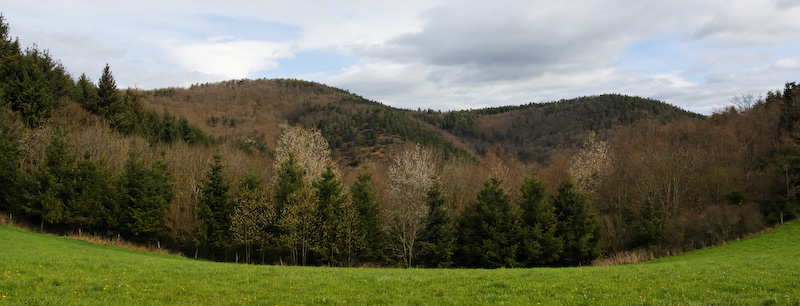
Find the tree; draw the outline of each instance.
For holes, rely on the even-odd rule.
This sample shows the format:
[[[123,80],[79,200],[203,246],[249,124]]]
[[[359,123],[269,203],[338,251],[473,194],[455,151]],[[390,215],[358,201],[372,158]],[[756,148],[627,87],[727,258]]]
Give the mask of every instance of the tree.
[[[282,213],[284,205],[289,201],[289,196],[299,190],[305,187],[304,183],[305,171],[297,162],[293,154],[290,154],[279,166],[273,179],[274,191],[274,200],[278,213]]]
[[[304,182],[306,186],[311,187],[313,183],[320,179],[322,174],[326,171],[326,167],[331,164],[329,145],[319,130],[313,129],[306,129],[299,125],[294,126],[282,125],[283,131],[278,139],[275,151],[276,163],[276,168],[280,168],[283,163],[292,156],[300,167],[305,171],[305,177]]]
[[[107,63],[103,70],[102,75],[98,83],[97,93],[98,99],[97,107],[99,114],[100,114],[108,118],[112,115],[111,110],[111,106],[117,104],[121,98],[118,89],[117,89],[115,80],[111,72],[109,64]]]
[[[389,184],[388,193],[390,200],[381,212],[384,226],[389,238],[390,246],[397,256],[402,258],[407,267],[411,267],[417,251],[415,246],[419,233],[425,228],[425,220],[428,214],[428,208],[426,204],[426,195],[432,184],[433,170],[432,156],[430,152],[417,145],[413,149],[407,150],[395,158],[394,162],[388,169]]]
[[[339,219],[341,221],[336,224],[336,229],[340,238],[339,237],[340,244],[339,249],[344,257],[344,262],[347,266],[352,267],[358,252],[364,248],[365,242],[365,236],[362,230],[362,225],[359,211],[352,201],[345,201],[343,206],[341,215]]]
[[[596,218],[589,210],[586,204],[586,196],[578,192],[575,186],[572,182],[566,181],[559,186],[557,195],[552,202],[558,221],[557,234],[564,240],[564,249],[559,262],[566,265],[580,265],[587,264],[602,254],[602,239],[600,227]]]
[[[452,258],[457,246],[452,223],[445,209],[445,204],[446,200],[442,192],[442,189],[438,179],[433,179],[434,182],[427,195],[428,215],[425,229],[421,232],[420,238],[421,249],[419,259],[427,266],[443,268],[448,267],[452,264]]]
[[[539,266],[548,265],[556,262],[563,249],[564,242],[556,235],[557,231],[557,219],[552,206],[545,201],[547,188],[546,183],[531,176],[530,178],[526,178],[521,189],[522,199],[520,206],[522,212],[521,219],[521,231],[520,262],[527,266]]]
[[[74,195],[66,200],[66,221],[72,229],[77,229],[79,233],[84,229],[94,231],[100,231],[106,235],[115,226],[116,221],[113,216],[117,209],[116,191],[111,179],[111,172],[107,167],[104,160],[92,161],[88,152],[78,164],[75,169],[73,190],[69,193]]]
[[[41,221],[40,229],[44,229],[44,223],[61,224],[65,221],[66,209],[66,201],[74,196],[72,194],[74,178],[73,168],[75,163],[75,158],[68,140],[62,131],[57,131],[52,137],[46,150],[45,163],[37,170],[26,184],[23,209],[26,214]]]
[[[6,121],[8,118],[3,116],[3,121],[0,125],[0,178],[0,211],[16,213],[17,207],[19,201],[21,182],[22,177],[19,169],[20,153],[19,143],[17,134]],[[4,25],[0,22],[0,26]]]
[[[240,187],[240,193],[235,202],[233,213],[231,219],[230,233],[234,241],[245,246],[246,262],[250,264],[250,257],[252,245],[266,242],[268,237],[267,226],[275,219],[275,213],[270,208],[267,202],[268,200],[258,178],[249,173],[242,180]]]
[[[512,212],[508,197],[501,185],[501,181],[496,178],[492,178],[485,183],[476,200],[468,205],[461,214],[457,224],[458,242],[457,261],[461,266],[490,268],[505,267],[515,267],[519,265],[517,261],[517,254],[519,247],[519,221]]]
[[[607,142],[596,139],[596,135],[592,132],[588,136],[584,142],[583,147],[572,159],[570,166],[568,170],[570,177],[575,183],[578,192],[589,194],[594,194],[602,180],[610,174],[612,170],[612,155],[608,148]]]
[[[364,237],[364,248],[360,259],[370,261],[375,261],[383,257],[384,241],[384,237],[379,218],[379,204],[377,200],[377,190],[371,173],[365,168],[359,174],[357,180],[353,185],[351,189],[352,204],[358,213],[360,221],[360,231]]]
[[[85,74],[81,74],[76,84],[76,88],[73,99],[90,112],[95,114],[99,114],[99,101],[98,90],[96,86]]]
[[[316,248],[319,242],[318,231],[319,218],[316,212],[314,197],[312,191],[308,188],[303,186],[299,189],[289,194],[281,215],[280,224],[282,231],[281,239],[286,247],[290,249],[292,256],[293,263],[298,264],[305,265],[307,260],[308,253]]]
[[[233,213],[233,207],[228,194],[230,188],[230,184],[224,172],[224,168],[221,163],[221,155],[213,155],[213,164],[209,164],[209,170],[200,187],[201,191],[198,208],[198,216],[204,223],[206,230],[202,243],[209,249],[211,259],[215,257],[218,251],[226,251],[229,247],[231,216]]]
[[[316,209],[320,223],[320,236],[322,244],[322,259],[327,260],[329,265],[334,264],[341,253],[342,240],[338,231],[339,225],[342,221],[343,206],[346,199],[342,193],[342,183],[337,179],[332,167],[328,166],[322,175],[320,180],[316,181],[313,185],[316,191],[315,195],[317,204]]]
[[[142,243],[152,243],[157,240],[163,228],[161,219],[173,197],[173,190],[171,184],[172,178],[163,159],[163,152],[161,159],[154,161],[149,170],[139,159],[139,153],[131,149],[125,165],[116,182],[120,197],[119,208],[119,231],[129,240]]]

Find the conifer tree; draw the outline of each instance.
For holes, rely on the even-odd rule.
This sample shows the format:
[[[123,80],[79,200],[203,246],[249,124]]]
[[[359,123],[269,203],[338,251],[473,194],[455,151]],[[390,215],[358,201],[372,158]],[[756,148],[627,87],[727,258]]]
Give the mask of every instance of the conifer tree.
[[[509,199],[501,185],[501,180],[492,178],[485,183],[483,188],[479,193],[476,200],[468,205],[462,213],[457,225],[458,241],[457,261],[461,266],[490,268],[505,267],[514,267],[519,265],[516,259],[519,246],[519,222],[511,210]]]
[[[289,196],[296,191],[304,187],[304,182],[305,170],[301,167],[299,165],[293,154],[289,154],[285,161],[281,163],[275,177],[275,186],[274,199],[277,211],[282,213],[283,207],[288,201]]]
[[[20,193],[19,189],[21,185],[21,174],[19,169],[20,151],[18,136],[14,132],[7,122],[0,122],[0,179],[0,207],[0,211],[13,213],[17,213]],[[5,115],[3,119],[6,120]]]
[[[221,163],[221,155],[213,155],[213,163],[209,165],[210,168],[200,187],[201,192],[198,207],[198,216],[204,223],[206,230],[202,243],[208,248],[211,258],[215,258],[218,251],[226,251],[229,248],[231,217],[233,213],[233,207],[228,194],[230,188],[230,184],[224,172],[224,168]]]
[[[562,255],[559,262],[565,265],[578,265],[589,264],[594,259],[600,256],[602,252],[602,240],[600,227],[596,218],[589,210],[586,204],[586,196],[576,191],[576,187],[572,182],[566,181],[559,186],[557,195],[553,200],[553,206],[558,219],[557,235],[564,240],[564,247]]]
[[[358,176],[357,180],[351,188],[352,200],[353,205],[357,211],[360,221],[360,230],[364,236],[364,248],[360,259],[368,261],[376,261],[383,257],[384,239],[379,220],[379,204],[377,201],[377,191],[374,181],[370,172],[365,168]]]
[[[66,200],[66,221],[74,231],[89,230],[106,234],[116,224],[113,216],[116,209],[116,192],[111,181],[111,172],[106,166],[104,160],[93,161],[87,152],[75,168],[73,196]]]
[[[90,112],[95,114],[99,114],[99,101],[98,90],[96,86],[86,75],[87,74],[82,74],[79,78],[76,84],[76,88],[73,99]]]
[[[102,75],[98,83],[97,93],[98,99],[97,107],[99,114],[109,118],[112,115],[111,110],[111,106],[117,104],[121,98],[114,78],[111,72],[108,62],[103,70]]]
[[[446,200],[442,192],[441,185],[438,179],[434,178],[434,182],[429,191],[427,197],[427,203],[429,208],[426,227],[420,235],[421,250],[420,255],[420,261],[427,266],[443,268],[452,265],[452,259],[456,246],[452,223],[446,211],[445,206]]]
[[[74,178],[73,168],[75,163],[75,158],[72,154],[72,150],[66,137],[62,131],[56,131],[51,140],[46,150],[45,163],[33,175],[32,179],[27,182],[24,194],[25,202],[23,209],[32,218],[40,220],[42,230],[45,223],[60,225],[65,221],[66,209],[66,200],[73,197],[72,193]]]
[[[346,200],[342,194],[342,183],[337,179],[332,167],[328,166],[321,176],[321,179],[313,184],[316,191],[317,212],[321,227],[320,229],[320,236],[322,244],[322,259],[328,262],[329,265],[334,265],[339,257],[341,250],[341,238],[338,232],[338,225],[342,222],[341,218],[344,202]]]
[[[552,206],[545,201],[546,195],[546,183],[533,176],[525,179],[523,186],[521,187],[522,199],[520,206],[522,211],[521,220],[521,232],[520,261],[526,266],[539,266],[548,265],[554,263],[558,260],[563,248],[563,241],[556,235],[557,227],[557,219]]]
[[[131,150],[122,172],[117,178],[116,182],[120,197],[119,206],[119,231],[128,239],[136,242],[147,243],[152,243],[156,241],[163,229],[161,219],[173,197],[173,192],[171,184],[172,178],[163,159],[163,152],[161,159],[154,161],[149,169],[140,161],[138,152]]]

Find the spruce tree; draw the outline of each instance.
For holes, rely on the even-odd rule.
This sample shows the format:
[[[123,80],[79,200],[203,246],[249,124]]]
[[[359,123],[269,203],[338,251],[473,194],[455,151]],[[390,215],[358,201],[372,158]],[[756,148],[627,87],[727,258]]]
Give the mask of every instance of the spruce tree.
[[[209,165],[210,168],[200,187],[201,192],[198,208],[198,216],[204,223],[206,230],[202,243],[209,250],[211,258],[215,258],[218,251],[226,251],[229,247],[231,217],[233,213],[233,207],[228,194],[230,188],[230,184],[224,172],[224,168],[221,163],[221,155],[213,155],[213,163]]]
[[[521,187],[522,199],[520,206],[522,212],[521,219],[521,238],[520,261],[526,266],[541,266],[553,264],[558,260],[563,248],[563,241],[556,235],[557,229],[557,219],[552,206],[545,201],[546,195],[546,183],[533,177],[525,179],[523,186]]]
[[[111,72],[108,62],[103,70],[102,75],[98,83],[97,93],[98,99],[97,107],[99,114],[100,114],[108,118],[112,116],[111,106],[117,104],[121,98],[118,89],[117,89],[115,80]]]
[[[66,201],[74,196],[72,192],[73,188],[74,176],[73,168],[75,164],[75,158],[72,154],[72,150],[67,138],[62,131],[57,131],[52,137],[49,145],[46,150],[45,163],[36,170],[31,179],[25,186],[23,211],[34,220],[41,221],[40,229],[44,229],[44,223],[59,225],[65,221],[67,212]]]
[[[284,205],[289,201],[289,197],[291,194],[304,187],[304,182],[305,170],[298,164],[294,154],[289,154],[288,158],[281,164],[276,175],[275,190],[274,197],[276,209],[280,214],[283,210]]]
[[[336,264],[341,254],[341,238],[338,232],[338,225],[341,221],[342,210],[345,199],[342,194],[342,184],[336,177],[331,166],[327,166],[320,179],[312,185],[316,190],[317,211],[321,227],[320,234],[322,245],[322,260],[327,261],[330,266]]]
[[[514,267],[519,265],[517,261],[517,254],[519,247],[519,222],[511,210],[509,199],[501,185],[501,180],[497,178],[492,178],[485,183],[483,188],[479,193],[476,200],[468,205],[461,214],[457,227],[458,238],[457,263],[463,266],[492,268],[503,267]]]
[[[93,161],[87,152],[75,168],[73,196],[66,200],[66,221],[71,229],[80,231],[87,230],[106,234],[116,224],[113,216],[116,209],[116,191],[111,181],[111,172],[106,166],[104,160]]]
[[[77,102],[84,108],[90,112],[95,114],[99,114],[99,98],[96,85],[85,75],[87,74],[82,74],[79,78],[76,84],[76,88],[73,99]]]
[[[561,257],[558,262],[564,265],[578,265],[589,264],[593,260],[601,255],[602,251],[602,243],[601,230],[598,222],[596,218],[589,210],[586,204],[586,196],[576,191],[575,185],[571,182],[567,181],[558,186],[558,194],[553,200],[553,206],[558,219],[557,235],[564,241],[564,249]]]
[[[447,214],[445,207],[446,200],[442,192],[441,185],[438,179],[434,178],[434,182],[429,191],[427,197],[427,203],[429,208],[426,227],[420,235],[421,251],[419,257],[421,262],[426,266],[443,268],[452,265],[452,260],[453,254],[456,249],[456,243],[451,220]]]
[[[172,178],[167,168],[167,164],[163,161],[164,153],[160,159],[153,162],[152,166],[148,169],[139,159],[139,153],[134,150],[131,150],[123,169],[116,182],[120,198],[118,206],[119,221],[118,230],[126,238],[133,241],[143,243],[152,243],[156,241],[163,229],[161,219],[173,197],[173,190],[171,184]]]
[[[370,172],[365,168],[358,176],[357,180],[353,185],[351,189],[352,199],[353,204],[358,212],[360,220],[360,230],[364,237],[364,247],[360,259],[366,261],[377,261],[383,258],[384,240],[383,233],[381,229],[378,215],[379,211],[379,204],[377,201],[377,191],[374,181]]]

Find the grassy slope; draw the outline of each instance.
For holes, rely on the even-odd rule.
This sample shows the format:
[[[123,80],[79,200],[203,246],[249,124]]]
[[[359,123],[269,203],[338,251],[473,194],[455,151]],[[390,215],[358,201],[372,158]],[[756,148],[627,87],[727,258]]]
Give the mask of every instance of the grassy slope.
[[[763,235],[675,257],[645,263],[613,267],[514,269],[485,270],[355,269],[308,267],[256,266],[197,261],[176,256],[133,251],[64,238],[37,234],[6,226],[0,226],[0,296],[0,304],[228,304],[247,302],[269,305],[304,304],[402,304],[495,304],[532,305],[589,304],[780,304],[800,304],[800,222],[795,221]]]

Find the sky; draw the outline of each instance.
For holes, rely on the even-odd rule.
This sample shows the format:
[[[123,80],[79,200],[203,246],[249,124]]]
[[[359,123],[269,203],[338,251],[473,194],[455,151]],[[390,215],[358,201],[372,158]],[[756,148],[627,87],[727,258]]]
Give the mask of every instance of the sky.
[[[410,109],[457,110],[552,101],[590,95],[617,93],[658,99],[691,111],[708,114],[730,103],[732,98],[752,93],[756,97],[800,79],[800,0],[651,0],[493,1],[426,0],[383,1],[367,0],[324,1],[306,0],[276,1],[190,1],[0,0],[0,9],[11,32],[25,47],[35,44],[59,60],[75,78],[83,72],[95,82],[108,62],[119,87],[146,89],[188,86],[192,84],[247,78],[293,78],[325,83],[391,106]]]

